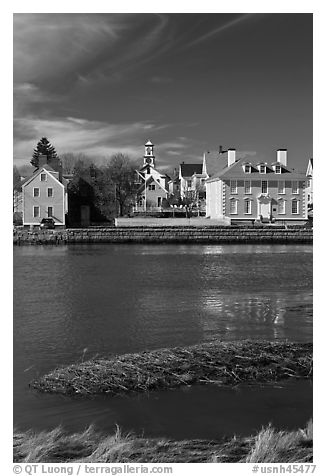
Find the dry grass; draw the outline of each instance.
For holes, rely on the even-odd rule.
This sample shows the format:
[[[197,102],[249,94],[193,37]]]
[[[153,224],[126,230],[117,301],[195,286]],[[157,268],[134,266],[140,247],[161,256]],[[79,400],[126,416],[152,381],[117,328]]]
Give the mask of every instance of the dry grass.
[[[215,341],[192,346],[148,351],[109,358],[100,358],[74,364],[63,368],[59,368],[44,376],[32,382],[30,386],[43,392],[85,396],[99,394],[115,395],[125,393],[140,392],[177,387],[184,385],[212,383],[224,385],[236,385],[242,383],[274,382],[290,378],[312,378],[312,343],[302,343],[253,341],[229,342]]]
[[[312,434],[312,422],[310,421],[305,430],[301,430],[293,432],[276,431],[270,426],[262,430],[255,439],[255,443],[244,461],[248,463],[275,463],[279,462],[288,463],[294,462],[292,458],[295,458],[295,462],[300,463],[312,462],[312,445],[313,441]]]
[[[284,462],[293,463],[312,462],[312,425],[310,421],[305,429],[292,432],[277,431],[270,427],[263,429],[258,435],[245,438],[239,438],[235,437],[224,441],[208,441],[202,440],[174,441],[163,439],[153,439],[137,438],[130,434],[123,435],[118,427],[114,435],[105,436],[95,430],[92,426],[83,432],[68,435],[60,428],[36,434],[32,432],[18,433],[14,434],[14,462],[29,463],[71,462],[112,463],[136,462],[149,463],[188,463],[205,462],[212,463],[226,462],[267,463]]]

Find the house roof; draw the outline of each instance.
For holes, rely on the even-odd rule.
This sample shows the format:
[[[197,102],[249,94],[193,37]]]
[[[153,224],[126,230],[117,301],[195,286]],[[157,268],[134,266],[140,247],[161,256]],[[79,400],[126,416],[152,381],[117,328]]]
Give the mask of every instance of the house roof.
[[[52,172],[58,172],[54,170],[53,167],[52,168],[49,164],[45,164],[39,168],[44,169],[49,171]]]
[[[168,192],[161,183],[157,182],[157,180],[155,180],[153,176],[150,176],[146,181],[142,182],[142,183],[138,189],[138,192],[142,192],[143,189],[144,191],[145,186],[145,182],[147,186],[153,182],[154,182],[166,193]]]
[[[220,178],[225,179],[245,179],[250,180],[257,179],[261,180],[275,178],[285,180],[305,180],[305,173],[293,169],[285,168],[283,165],[283,170],[281,174],[276,174],[273,169],[271,165],[267,164],[267,174],[260,174],[258,170],[254,171],[249,174],[244,172],[243,165],[247,162],[247,158],[242,158],[237,161],[229,167],[227,167],[222,169],[209,179],[207,180],[208,182],[213,181]],[[255,165],[260,163],[259,161],[255,161]]]
[[[154,170],[158,173],[164,178],[165,177],[169,177],[166,173],[162,172],[158,169],[149,164],[145,164],[138,170],[136,170],[137,173],[141,175],[144,175],[143,172],[145,170],[149,167],[153,170]]]
[[[183,163],[181,164],[180,165],[181,173],[182,177],[190,177],[194,174],[201,174],[202,172],[202,163],[200,164],[187,164]]]
[[[59,174],[47,164],[45,164],[45,165],[35,170],[32,176],[25,180],[22,184],[22,186],[25,186],[26,185],[39,175],[43,170],[49,173],[53,179],[57,181],[62,185],[65,187],[66,187],[66,185],[59,181],[57,177],[54,175]]]
[[[222,154],[210,153],[205,155],[206,169],[207,173],[210,177],[214,176],[222,172],[227,166],[228,161],[227,158],[227,154]]]

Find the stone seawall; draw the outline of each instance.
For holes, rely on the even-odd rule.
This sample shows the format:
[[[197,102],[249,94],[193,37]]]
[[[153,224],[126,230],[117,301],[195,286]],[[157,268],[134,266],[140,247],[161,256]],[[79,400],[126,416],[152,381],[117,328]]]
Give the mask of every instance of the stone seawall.
[[[288,228],[275,226],[253,227],[239,227],[231,226],[229,227],[157,227],[134,227],[130,228],[124,227],[53,230],[36,231],[32,232],[25,230],[16,230],[13,239],[15,245],[23,245],[27,244],[36,245],[53,245],[83,243],[313,243],[313,233],[312,229],[293,226]]]

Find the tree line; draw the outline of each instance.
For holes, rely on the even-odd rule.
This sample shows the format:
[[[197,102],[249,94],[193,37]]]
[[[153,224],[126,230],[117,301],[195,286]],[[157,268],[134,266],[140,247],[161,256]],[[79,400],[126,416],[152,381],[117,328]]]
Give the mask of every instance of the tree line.
[[[117,216],[122,216],[128,213],[135,200],[140,184],[140,178],[136,171],[139,165],[125,154],[117,153],[101,163],[82,153],[63,153],[59,157],[54,147],[46,137],[42,137],[36,145],[30,162],[32,166],[38,168],[41,156],[46,157],[46,162],[55,169],[60,168],[64,177],[68,178],[69,215],[79,215],[81,206],[89,206],[91,211],[92,221],[105,221]],[[203,193],[202,186],[196,186],[194,190],[187,192],[183,198],[179,194],[171,195],[164,199],[162,203],[163,207],[184,207],[188,208],[197,207]],[[16,191],[21,191],[21,180],[18,168],[14,165],[13,178],[14,200],[17,195]]]
[[[46,157],[46,162],[55,169],[54,163],[61,168],[63,176],[69,179],[69,200],[73,206],[88,205],[92,207],[93,214],[97,217],[99,221],[112,218],[117,215],[122,216],[128,212],[137,192],[139,185],[138,176],[136,171],[138,164],[122,153],[117,153],[98,164],[96,160],[82,153],[63,153],[59,157],[55,149],[45,136],[36,145],[30,162],[32,166],[38,168],[41,155]],[[21,180],[18,167],[14,165],[13,174],[13,187],[17,192],[21,187]]]

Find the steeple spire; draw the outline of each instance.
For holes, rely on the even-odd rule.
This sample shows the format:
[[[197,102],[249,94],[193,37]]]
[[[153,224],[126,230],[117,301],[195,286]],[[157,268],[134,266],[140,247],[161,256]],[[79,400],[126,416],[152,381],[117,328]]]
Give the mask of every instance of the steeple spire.
[[[144,161],[144,165],[149,165],[153,167],[155,166],[154,146],[154,144],[149,140],[148,140],[145,145]]]

